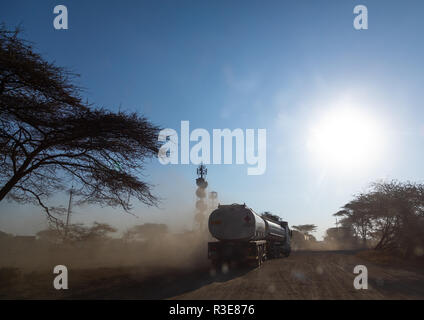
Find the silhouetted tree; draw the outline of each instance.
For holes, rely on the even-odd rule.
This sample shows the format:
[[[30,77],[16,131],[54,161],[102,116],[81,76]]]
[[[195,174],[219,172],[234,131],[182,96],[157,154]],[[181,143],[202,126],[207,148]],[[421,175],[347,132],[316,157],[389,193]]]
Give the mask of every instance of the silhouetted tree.
[[[80,241],[94,241],[105,240],[109,238],[109,233],[114,233],[118,230],[108,224],[95,222],[91,227],[86,227],[82,225],[72,225],[68,230],[66,238],[72,239]]]
[[[161,238],[164,234],[168,233],[168,226],[164,224],[146,223],[142,225],[137,225],[128,230],[124,235],[124,239],[128,241],[137,240],[149,240],[157,238]]]
[[[357,247],[357,238],[353,231],[352,227],[345,226],[341,226],[343,227],[329,228],[327,229],[323,240],[324,240],[325,244],[340,249],[351,249]]]
[[[314,233],[317,227],[317,226],[313,224],[307,224],[303,225],[293,226],[292,228],[306,235],[310,236],[310,233]]]
[[[10,31],[0,25],[0,201],[6,198],[25,203],[32,202],[42,206],[50,217],[52,209],[44,202],[50,195],[64,189],[73,182],[78,203],[86,202],[112,206],[120,206],[126,211],[131,210],[131,199],[135,198],[148,205],[154,205],[157,200],[151,193],[151,186],[140,179],[144,159],[156,156],[158,148],[157,139],[159,128],[151,124],[147,119],[136,114],[116,113],[100,108],[96,109],[81,99],[81,89],[72,83],[75,75],[46,61],[33,50],[32,44],[19,37],[19,31]]]
[[[91,227],[86,226],[82,224],[72,224],[67,227],[62,223],[54,227],[50,227],[49,229],[43,230],[37,233],[37,237],[41,240],[55,243],[64,242],[70,243],[83,242],[104,240],[108,239],[110,233],[114,233],[118,230],[108,224],[102,223],[94,222]]]
[[[340,215],[346,218],[359,230],[362,237],[366,237],[375,238],[376,244],[375,249],[393,249],[402,251],[409,258],[416,248],[421,248],[424,244],[424,185],[410,182],[403,183],[396,181],[389,182],[383,182],[373,183],[371,189],[368,193],[359,195],[353,200],[344,206],[345,210],[340,211]],[[365,225],[366,232],[360,230],[364,230]]]
[[[356,199],[346,204],[341,210],[334,214],[334,216],[339,217],[343,217],[340,222],[341,222],[342,226],[352,228],[353,232],[357,236],[362,240],[362,244],[365,248],[367,244],[367,239],[371,238],[372,226],[372,220],[373,204],[373,195],[369,194],[359,194]]]

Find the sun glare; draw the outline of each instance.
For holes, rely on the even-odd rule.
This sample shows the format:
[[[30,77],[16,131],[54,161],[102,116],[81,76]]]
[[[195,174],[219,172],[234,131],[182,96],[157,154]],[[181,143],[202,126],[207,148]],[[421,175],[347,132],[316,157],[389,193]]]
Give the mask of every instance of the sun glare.
[[[318,161],[322,164],[330,166],[333,169],[340,169],[347,170],[364,168],[374,163],[380,155],[383,142],[382,130],[378,120],[365,112],[351,107],[340,107],[325,114],[312,125],[310,132],[308,143],[308,147],[314,156],[314,161]]]

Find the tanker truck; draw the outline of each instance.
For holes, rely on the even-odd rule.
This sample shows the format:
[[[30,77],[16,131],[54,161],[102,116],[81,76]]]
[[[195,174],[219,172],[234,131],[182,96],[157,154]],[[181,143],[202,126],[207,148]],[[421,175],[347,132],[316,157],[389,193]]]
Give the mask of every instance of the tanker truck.
[[[224,263],[237,262],[257,266],[259,268],[266,259],[277,258],[284,256],[288,257],[291,251],[290,241],[292,233],[286,221],[274,221],[259,215],[249,208],[244,204],[233,204],[231,205],[219,205],[217,209],[210,214],[208,224],[209,231],[214,238],[219,241],[208,242],[208,257],[211,261],[213,266],[218,268]]]

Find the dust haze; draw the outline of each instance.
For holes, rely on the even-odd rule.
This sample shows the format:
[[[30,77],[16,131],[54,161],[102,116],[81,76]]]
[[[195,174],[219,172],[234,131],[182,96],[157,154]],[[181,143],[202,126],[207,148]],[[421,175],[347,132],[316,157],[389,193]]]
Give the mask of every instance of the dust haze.
[[[167,266],[181,268],[196,268],[207,264],[207,242],[211,240],[209,233],[204,227],[201,231],[194,226],[195,206],[195,187],[192,181],[178,174],[166,172],[158,178],[165,192],[169,195],[158,208],[136,208],[133,215],[106,208],[79,206],[72,208],[71,217],[71,228],[74,232],[73,238],[63,242],[64,233],[57,232],[55,225],[48,226],[45,215],[41,215],[36,224],[40,226],[47,225],[44,229],[35,230],[27,236],[23,236],[11,225],[0,225],[0,268],[18,268],[25,272],[45,270],[52,270],[55,265],[62,264],[71,269],[79,268],[124,267],[131,266],[154,267]],[[16,224],[25,230],[25,224],[32,215],[28,214],[17,220]],[[176,188],[166,183],[170,178],[181,187]],[[69,200],[64,197],[61,202],[65,203]],[[60,220],[65,221],[67,217],[63,216]],[[214,208],[209,208],[208,214]],[[93,225],[98,225],[94,231]]]
[[[55,243],[54,239],[46,239],[43,235],[39,237],[21,236],[3,236],[0,242],[0,267],[4,268],[9,267],[18,268],[28,272],[47,269],[52,270],[55,265],[66,265],[69,269],[82,268],[144,266],[148,267],[163,266],[183,268],[194,268],[203,266],[207,264],[207,256],[206,258],[208,236],[205,232],[189,231],[174,233],[164,229],[158,236],[154,234],[156,227],[160,224],[144,224],[142,232],[148,234],[147,238],[136,237],[128,238],[125,233],[121,238],[105,238],[82,241],[76,241],[72,243]]]

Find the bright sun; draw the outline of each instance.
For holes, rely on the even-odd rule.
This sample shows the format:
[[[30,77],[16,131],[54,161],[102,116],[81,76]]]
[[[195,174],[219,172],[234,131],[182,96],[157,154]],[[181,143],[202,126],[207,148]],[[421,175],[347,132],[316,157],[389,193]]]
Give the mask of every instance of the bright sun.
[[[345,170],[365,168],[377,160],[381,152],[383,141],[382,131],[379,122],[370,115],[357,109],[349,107],[340,107],[325,114],[312,125],[309,136],[308,145],[309,150],[314,154],[314,160],[328,166],[333,169],[341,169]]]

